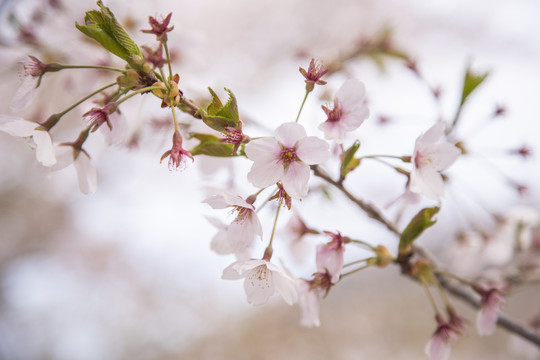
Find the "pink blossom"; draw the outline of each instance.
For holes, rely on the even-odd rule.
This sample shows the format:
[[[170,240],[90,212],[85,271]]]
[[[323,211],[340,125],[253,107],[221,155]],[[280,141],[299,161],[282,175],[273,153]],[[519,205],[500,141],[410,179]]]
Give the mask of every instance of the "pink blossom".
[[[319,316],[320,308],[320,300],[321,296],[325,296],[333,285],[331,281],[331,276],[326,270],[325,272],[315,273],[312,280],[299,279],[297,283],[298,297],[298,303],[300,307],[302,315],[301,320],[301,325],[308,327],[316,327],[320,326],[320,320]]]
[[[51,137],[48,131],[39,124],[31,121],[26,120],[21,118],[4,115],[0,115],[0,131],[6,132],[7,134],[18,137],[30,137],[35,145],[36,158],[43,166],[53,166],[56,162],[56,157]]]
[[[44,64],[38,59],[30,55],[31,61],[22,61],[18,63],[18,74],[22,82],[18,89],[17,89],[10,105],[10,107],[13,112],[17,112],[22,110],[27,106],[28,106],[35,96],[38,87],[46,69],[46,65]]]
[[[477,315],[476,323],[478,334],[482,336],[492,335],[495,331],[499,313],[501,308],[505,304],[505,300],[501,293],[496,289],[491,289],[482,292],[481,308]]]
[[[223,272],[222,279],[229,280],[236,280],[244,278],[244,287],[247,297],[248,303],[256,305],[261,305],[267,302],[270,297],[277,291],[288,305],[292,305],[297,301],[298,297],[295,285],[295,280],[282,269],[266,260],[252,259],[242,261],[238,261],[225,268]]]
[[[417,138],[412,159],[413,167],[411,173],[409,188],[412,192],[422,194],[434,200],[439,200],[444,194],[444,183],[440,171],[445,170],[456,161],[461,152],[455,145],[440,139],[444,136],[445,126],[442,122],[438,122],[425,133]]]
[[[186,157],[187,157],[194,161],[193,157],[190,152],[183,149],[182,146],[182,138],[179,132],[176,130],[173,135],[173,144],[171,149],[166,151],[161,157],[160,162],[164,159],[169,156],[169,161],[168,165],[170,170],[177,169],[183,169],[186,164]]]
[[[245,152],[248,158],[254,162],[247,178],[254,186],[264,188],[281,181],[286,193],[293,198],[300,199],[306,196],[308,192],[308,185],[310,174],[310,165],[319,164],[326,161],[329,157],[329,146],[325,141],[313,136],[307,136],[306,132],[302,125],[295,123],[286,123],[279,126],[275,131],[275,137],[266,137],[257,139],[250,142],[245,146]]]
[[[351,240],[347,237],[342,237],[340,233],[333,233],[325,231],[325,233],[331,237],[331,241],[327,243],[317,246],[316,261],[318,271],[323,272],[327,271],[331,276],[331,281],[335,284],[339,280],[343,266],[345,246]]]
[[[451,352],[451,347],[456,343],[459,338],[459,333],[449,324],[443,321],[440,321],[436,330],[434,334],[426,346],[425,353],[429,356],[430,360],[445,360],[449,359]]]
[[[253,206],[241,197],[237,195],[225,191],[221,194],[212,196],[202,201],[209,204],[212,208],[217,209],[232,208],[232,212],[237,215],[230,225],[225,228],[221,227],[217,237],[213,241],[213,248],[217,253],[228,254],[236,254],[238,258],[243,258],[249,248],[252,246],[255,236],[262,237],[262,226]]]
[[[321,77],[328,72],[328,69],[320,62],[318,60],[312,59],[307,70],[300,67],[299,70],[305,79],[306,85],[306,91],[311,92],[314,88],[315,84],[320,85],[325,85],[326,81],[321,80]]]
[[[346,132],[352,131],[358,128],[369,115],[369,110],[364,103],[365,99],[365,87],[363,83],[355,79],[348,79],[337,92],[334,99],[334,108],[331,110],[324,106],[322,107],[328,117],[326,121],[319,126],[319,129],[324,132],[325,139],[330,140],[334,140],[338,143],[341,143]]]
[[[91,109],[83,115],[83,119],[88,123],[91,128],[92,132],[96,131],[102,125],[106,123],[110,130],[112,127],[109,117],[111,114],[117,111],[118,107],[117,103],[110,103],[101,108],[95,107]]]

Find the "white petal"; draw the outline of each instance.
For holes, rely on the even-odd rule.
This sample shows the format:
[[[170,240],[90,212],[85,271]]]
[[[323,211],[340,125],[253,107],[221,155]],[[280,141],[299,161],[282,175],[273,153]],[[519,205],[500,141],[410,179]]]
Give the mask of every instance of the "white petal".
[[[73,163],[74,159],[73,158],[73,149],[71,146],[55,145],[55,151],[56,163],[50,167],[50,171],[58,171],[65,168]]]
[[[335,143],[342,144],[344,135],[345,132],[342,125],[341,121],[325,121],[319,125],[318,129],[322,131],[326,140],[332,140],[337,142]]]
[[[275,137],[278,142],[285,146],[289,148],[295,146],[298,141],[307,136],[307,134],[303,126],[297,123],[293,122],[288,122],[290,123],[285,123],[279,126],[275,131]]]
[[[252,183],[256,187],[263,188],[274,184],[281,179],[284,173],[284,169],[282,164],[276,160],[272,160],[274,161],[266,163],[262,162],[254,162],[250,171],[247,176],[248,181]]]
[[[337,98],[343,109],[347,111],[363,105],[365,94],[365,87],[363,83],[356,79],[347,79],[341,87],[336,93],[335,98]]]
[[[302,316],[301,317],[301,325],[308,327],[320,327],[319,310],[320,305],[319,302],[319,296],[317,290],[310,290],[310,286],[307,282],[303,280],[299,280],[297,288],[298,292],[298,303],[300,307]]]
[[[215,195],[212,195],[201,202],[209,204],[213,209],[223,209],[229,207],[230,205],[225,199],[224,195],[223,194],[219,194]]]
[[[430,149],[430,154],[432,166],[438,171],[444,170],[454,163],[457,159],[461,153],[461,150],[452,144],[447,142],[443,142],[438,144],[433,145]]]
[[[330,154],[329,150],[329,146],[327,142],[314,136],[306,137],[299,141],[298,146],[296,152],[297,156],[304,162],[309,165],[320,164],[328,160]]]
[[[37,85],[39,77],[28,76],[24,78],[22,83],[17,90],[11,102],[10,107],[11,111],[16,112],[20,111],[27,107],[35,96],[37,92]]]
[[[297,161],[290,164],[285,174],[282,178],[282,182],[284,189],[288,195],[295,199],[300,199],[308,195],[308,185],[310,174],[310,170],[309,166],[302,162]]]
[[[415,193],[422,194],[434,200],[439,200],[444,194],[444,183],[441,174],[434,170],[429,168],[427,169],[416,169],[411,172],[411,178],[409,186],[410,190]]]
[[[239,271],[240,262],[236,261],[223,270],[222,277],[222,279],[227,280],[237,280],[242,278],[244,276]]]
[[[280,154],[282,150],[280,145],[275,139],[270,137],[266,137],[250,141],[245,147],[245,153],[249,159],[255,162],[266,162],[278,159]]]
[[[274,285],[276,290],[281,296],[287,304],[292,305],[297,302],[298,296],[295,284],[295,280],[291,278],[284,273],[280,271],[281,272],[272,272],[273,276]]]
[[[261,265],[248,272],[244,283],[244,287],[247,297],[248,303],[255,305],[261,305],[267,302],[270,296],[271,296],[275,293],[273,278],[273,272],[268,269],[266,265]]]
[[[77,173],[80,191],[85,194],[91,194],[95,192],[97,187],[97,172],[90,159],[85,153],[81,151],[76,159],[75,158],[74,165]]]
[[[365,106],[361,106],[349,111],[348,111],[343,115],[341,119],[341,123],[343,124],[343,128],[348,131],[352,131],[358,128],[369,116],[369,109]]]
[[[21,137],[28,137],[32,136],[35,129],[40,126],[38,123],[33,122],[17,117],[10,116],[6,115],[0,115],[0,130],[7,133],[12,136]]]
[[[451,348],[450,344],[445,341],[439,336],[435,336],[430,339],[425,349],[425,353],[428,355],[430,360],[449,360],[451,353]]]
[[[35,130],[33,133],[33,140],[36,145],[36,156],[37,160],[45,166],[53,166],[56,162],[55,150],[50,135],[47,131],[41,130]]]
[[[423,146],[436,143],[444,134],[446,126],[443,122],[438,122],[435,124],[423,134],[419,137],[417,141]]]
[[[116,113],[109,117],[109,120],[111,124],[111,128],[109,128],[108,124],[103,124],[100,128],[100,130],[104,136],[105,140],[108,145],[117,145],[121,144],[125,141],[128,129],[127,123],[124,117],[119,115]]]

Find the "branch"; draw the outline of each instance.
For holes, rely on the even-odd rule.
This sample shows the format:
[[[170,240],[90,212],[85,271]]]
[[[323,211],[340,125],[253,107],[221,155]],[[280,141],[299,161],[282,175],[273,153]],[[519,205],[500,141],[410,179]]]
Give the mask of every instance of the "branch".
[[[354,203],[360,207],[369,217],[381,223],[389,230],[400,237],[401,233],[393,223],[386,219],[380,211],[372,205],[352,195],[343,185],[343,184],[332,179],[323,169],[316,165],[310,167],[314,170],[314,175],[324,180],[338,189]],[[528,327],[512,319],[508,316],[500,313],[496,324],[508,331],[521,337],[540,347],[540,334]],[[474,308],[479,309],[481,305],[480,301],[477,296],[468,291],[463,287],[452,283],[440,275],[437,275],[439,282],[445,289],[456,297],[468,304]],[[415,252],[428,260],[435,266],[437,262],[426,250],[418,246],[415,246]]]

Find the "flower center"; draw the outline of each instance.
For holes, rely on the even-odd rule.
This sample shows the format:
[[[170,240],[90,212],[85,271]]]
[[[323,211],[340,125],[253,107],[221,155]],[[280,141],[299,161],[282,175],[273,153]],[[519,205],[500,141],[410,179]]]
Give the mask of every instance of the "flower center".
[[[335,107],[330,111],[327,114],[328,118],[327,121],[332,122],[336,122],[340,120],[342,115],[342,110],[340,106],[336,103]]]
[[[286,167],[292,163],[293,162],[298,160],[298,157],[296,153],[296,148],[284,148],[281,153],[280,155],[280,159],[284,166]]]

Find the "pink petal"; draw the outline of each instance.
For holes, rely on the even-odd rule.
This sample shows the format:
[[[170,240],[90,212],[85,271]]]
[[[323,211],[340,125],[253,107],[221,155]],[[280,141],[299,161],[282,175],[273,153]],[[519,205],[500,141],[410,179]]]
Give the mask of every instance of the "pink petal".
[[[275,292],[273,280],[273,273],[265,265],[261,265],[248,272],[244,283],[244,287],[247,297],[248,303],[255,305],[261,305],[267,302],[270,296],[272,296]]]
[[[436,143],[444,134],[446,126],[443,122],[438,122],[434,125],[423,134],[417,139],[417,142],[424,146]]]
[[[452,144],[447,142],[443,142],[438,144],[433,145],[430,149],[431,165],[432,163],[433,168],[439,171],[444,170],[454,163],[458,158],[462,151]]]
[[[299,140],[307,136],[307,134],[303,126],[297,123],[293,122],[288,122],[290,123],[285,123],[279,126],[275,131],[275,137],[277,141],[286,147],[290,148],[295,146]]]
[[[436,335],[431,338],[426,347],[425,352],[429,357],[430,360],[449,360],[451,353],[451,345],[441,337]]]
[[[310,136],[304,138],[298,142],[296,153],[299,158],[304,162],[309,165],[320,164],[328,160],[330,154],[329,150],[329,146],[327,142],[314,136]]]
[[[266,137],[250,141],[245,147],[245,153],[249,159],[255,162],[267,162],[278,159],[282,149],[276,139],[270,137]]]
[[[356,79],[347,79],[341,87],[336,93],[335,97],[346,111],[363,105],[363,101],[365,96],[365,87],[363,83]]]
[[[319,125],[318,129],[322,131],[326,140],[332,140],[339,144],[343,143],[343,139],[345,132],[341,121],[334,122],[326,121]]]
[[[300,280],[300,282],[298,285],[298,303],[300,307],[302,316],[301,317],[301,325],[308,327],[320,327],[319,310],[320,304],[318,292],[315,290],[311,290],[309,285],[305,280]]]
[[[302,162],[297,161],[291,163],[287,169],[284,175],[281,179],[284,189],[290,197],[296,199],[300,199],[308,195],[308,185],[310,174],[310,170],[309,166]]]
[[[282,164],[277,160],[273,160],[270,162],[254,162],[250,171],[247,176],[248,181],[252,183],[256,187],[263,188],[274,184],[280,180],[284,174],[284,169]]]

